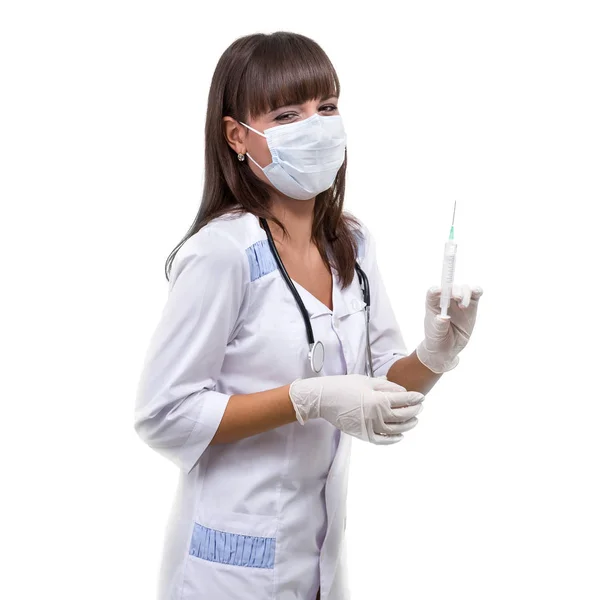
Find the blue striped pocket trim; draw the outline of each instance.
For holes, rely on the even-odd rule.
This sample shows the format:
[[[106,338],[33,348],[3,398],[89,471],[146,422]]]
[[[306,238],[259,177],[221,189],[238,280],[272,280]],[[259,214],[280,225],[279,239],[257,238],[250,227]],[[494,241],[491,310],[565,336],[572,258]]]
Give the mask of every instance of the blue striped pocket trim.
[[[245,567],[265,568],[274,569],[275,538],[260,537],[235,534],[211,529],[195,523],[190,547],[189,554],[208,561]]]
[[[249,262],[250,272],[250,279],[253,281],[277,269],[277,264],[270,249],[267,238],[263,240],[260,240],[249,247],[245,251]]]

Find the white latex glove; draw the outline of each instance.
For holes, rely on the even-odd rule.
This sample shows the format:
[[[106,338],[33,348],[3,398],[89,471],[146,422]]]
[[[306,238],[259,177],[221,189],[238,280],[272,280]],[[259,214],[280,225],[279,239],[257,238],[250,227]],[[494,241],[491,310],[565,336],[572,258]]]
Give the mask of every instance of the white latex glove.
[[[298,421],[303,425],[308,419],[323,418],[342,431],[363,440],[376,444],[390,444],[398,442],[403,438],[403,433],[415,427],[418,422],[415,416],[421,412],[424,395],[415,391],[408,392],[405,388],[389,381],[385,377],[373,378],[364,375],[350,374],[337,376],[326,376],[294,380],[290,387],[289,395],[296,411]]]
[[[452,298],[448,310],[449,318],[442,318],[440,306],[441,286],[433,286],[428,290],[426,300],[426,313],[424,322],[425,338],[416,348],[416,354],[421,363],[434,372],[440,374],[451,370],[459,364],[459,354],[467,344],[474,329],[479,300],[484,290],[478,286],[472,289],[467,285],[462,285],[453,284]]]

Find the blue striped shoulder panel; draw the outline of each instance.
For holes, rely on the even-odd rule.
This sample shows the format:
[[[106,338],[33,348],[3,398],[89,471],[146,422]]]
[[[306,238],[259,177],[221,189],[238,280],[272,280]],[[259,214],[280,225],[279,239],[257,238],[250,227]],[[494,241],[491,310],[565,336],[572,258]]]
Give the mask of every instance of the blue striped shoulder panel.
[[[278,268],[277,263],[272,253],[267,238],[256,242],[250,246],[245,251],[249,263],[250,273],[250,280],[254,281],[270,273]],[[362,260],[364,256],[365,239],[362,233],[357,233],[356,237],[358,245],[358,260]]]
[[[277,264],[268,244],[268,240],[264,239],[256,242],[246,249],[246,255],[248,259],[250,270],[250,279],[253,281],[277,269]]]

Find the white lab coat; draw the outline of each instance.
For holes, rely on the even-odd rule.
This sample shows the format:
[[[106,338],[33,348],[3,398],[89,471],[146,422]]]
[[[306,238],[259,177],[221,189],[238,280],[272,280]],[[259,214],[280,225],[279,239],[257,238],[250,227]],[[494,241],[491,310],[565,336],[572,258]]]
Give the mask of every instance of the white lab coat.
[[[231,395],[258,392],[288,384],[299,377],[313,377],[307,357],[308,343],[303,318],[276,265],[257,217],[248,213],[217,218],[189,238],[178,251],[170,275],[168,299],[148,348],[136,398],[135,429],[146,443],[180,468],[178,489],[167,530],[157,600],[314,600],[320,587],[322,600],[348,600],[349,594],[346,573],[344,538],[350,437],[322,419],[288,425],[232,443],[209,446]],[[342,291],[334,270],[333,313],[299,284],[294,283],[309,313],[316,340],[321,340],[326,348],[322,376],[365,372],[365,306],[356,273],[351,286]],[[371,281],[371,342],[375,376],[385,375],[394,361],[408,354],[378,272],[372,238],[364,226],[358,261]]]

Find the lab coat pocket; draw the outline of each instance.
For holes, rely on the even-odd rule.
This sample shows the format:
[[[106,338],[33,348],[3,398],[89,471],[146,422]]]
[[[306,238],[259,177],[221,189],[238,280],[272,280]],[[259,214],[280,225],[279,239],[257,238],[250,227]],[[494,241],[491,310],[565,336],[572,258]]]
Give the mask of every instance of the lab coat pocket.
[[[211,599],[234,600],[252,598],[258,600],[265,600],[274,598],[273,594],[277,521],[277,517],[241,513],[205,511],[200,511],[194,522],[189,546],[188,561],[186,566],[182,599],[189,600]]]

